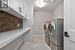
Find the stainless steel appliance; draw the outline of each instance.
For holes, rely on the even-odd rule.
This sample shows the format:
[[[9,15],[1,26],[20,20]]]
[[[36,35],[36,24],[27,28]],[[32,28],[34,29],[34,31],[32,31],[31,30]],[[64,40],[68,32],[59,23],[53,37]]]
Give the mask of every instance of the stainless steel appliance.
[[[50,46],[50,40],[48,27],[50,23],[48,22],[50,21],[46,21],[44,25],[45,37],[45,41],[48,46]]]
[[[51,50],[63,50],[63,19],[59,18],[57,19],[53,19],[55,20],[51,21],[49,27],[48,25],[49,34],[50,42],[50,46]]]

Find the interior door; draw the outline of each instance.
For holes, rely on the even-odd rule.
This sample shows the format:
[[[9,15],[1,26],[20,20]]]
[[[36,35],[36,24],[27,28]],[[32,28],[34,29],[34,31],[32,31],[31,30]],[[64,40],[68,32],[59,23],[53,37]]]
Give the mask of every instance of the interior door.
[[[70,31],[68,30],[69,28],[69,23],[70,11],[70,0],[64,0],[64,31],[66,32]],[[68,37],[64,36],[64,50],[71,50],[71,46],[70,37]],[[69,33],[68,34],[69,36]]]
[[[75,50],[75,5],[74,7],[75,3],[75,0],[64,0],[64,31],[66,31],[69,36],[70,37],[66,37],[65,35],[64,40],[64,50]]]
[[[70,6],[71,4],[70,8],[70,12],[69,23],[69,31],[71,38],[70,37],[71,43],[71,50],[75,50],[75,22],[74,24],[75,20],[75,5],[74,7],[75,3],[75,0],[70,0]]]

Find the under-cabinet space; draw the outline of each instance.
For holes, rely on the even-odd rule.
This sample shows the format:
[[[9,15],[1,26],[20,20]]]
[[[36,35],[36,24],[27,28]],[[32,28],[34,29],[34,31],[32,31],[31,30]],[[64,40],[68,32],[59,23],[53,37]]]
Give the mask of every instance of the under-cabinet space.
[[[3,11],[0,11],[0,32],[4,32],[17,29],[22,28],[23,28],[23,19],[19,18],[8,13]]]

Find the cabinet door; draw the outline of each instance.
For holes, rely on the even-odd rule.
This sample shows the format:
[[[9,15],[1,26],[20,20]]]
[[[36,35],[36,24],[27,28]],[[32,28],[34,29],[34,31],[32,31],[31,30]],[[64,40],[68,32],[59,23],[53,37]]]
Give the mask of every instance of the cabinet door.
[[[23,16],[26,16],[27,9],[26,11],[27,7],[27,4],[25,0],[22,0],[20,5],[21,9],[21,14],[22,12]]]
[[[1,0],[11,7],[13,7],[13,0]]]
[[[25,8],[25,0],[13,0],[13,9],[14,9],[20,13],[22,13],[24,16],[23,12],[24,14],[24,8],[25,10],[24,6]]]
[[[1,0],[3,1],[7,3],[8,3],[8,0]]]
[[[26,16],[27,10],[27,8],[28,6],[26,2],[28,1],[24,0],[8,0],[8,5],[18,12],[22,14],[24,16]]]
[[[8,4],[11,8],[13,6],[13,2],[12,1],[14,0],[8,0]]]
[[[31,7],[30,6],[26,0],[24,0],[21,2],[22,14],[25,16],[23,17],[27,17],[28,13],[28,9],[30,12]]]
[[[20,4],[18,0],[12,0],[12,4],[13,10],[14,8],[17,12]]]

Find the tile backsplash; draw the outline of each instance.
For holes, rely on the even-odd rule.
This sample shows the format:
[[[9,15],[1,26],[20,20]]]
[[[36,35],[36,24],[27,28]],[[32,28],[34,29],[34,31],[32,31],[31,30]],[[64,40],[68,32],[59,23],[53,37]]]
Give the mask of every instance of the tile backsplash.
[[[23,28],[23,19],[17,17],[6,12],[2,11],[0,11],[0,32],[4,32],[14,30],[19,28]]]

